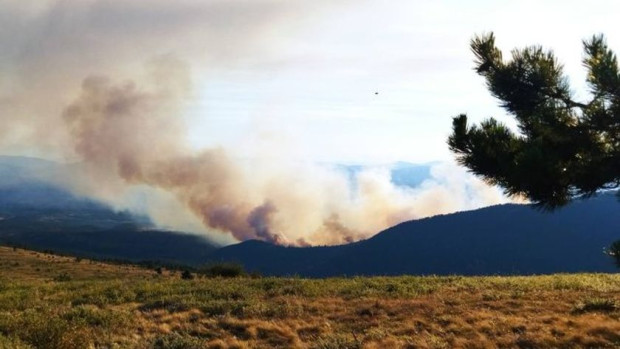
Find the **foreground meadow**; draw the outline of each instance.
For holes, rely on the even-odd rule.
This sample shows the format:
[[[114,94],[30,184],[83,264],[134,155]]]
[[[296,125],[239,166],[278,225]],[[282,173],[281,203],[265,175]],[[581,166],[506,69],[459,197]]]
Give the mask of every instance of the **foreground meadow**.
[[[334,348],[392,348],[513,347],[528,348],[551,347],[620,347],[620,275],[589,274],[524,277],[412,277],[334,278],[322,280],[291,278],[207,278],[181,279],[179,271],[156,271],[137,267],[114,265],[1,247],[0,252],[0,348]]]

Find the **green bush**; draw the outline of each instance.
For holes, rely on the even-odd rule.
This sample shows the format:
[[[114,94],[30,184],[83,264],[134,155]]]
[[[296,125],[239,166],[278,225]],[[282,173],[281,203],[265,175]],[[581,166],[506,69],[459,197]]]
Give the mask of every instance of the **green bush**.
[[[180,312],[189,310],[190,308],[186,303],[181,300],[156,300],[158,301],[149,302],[142,305],[137,308],[141,311],[146,312],[155,310],[160,309],[164,309],[171,313]]]
[[[181,274],[181,278],[185,280],[190,280],[194,278],[194,275],[188,270],[184,270]]]
[[[72,278],[71,277],[67,272],[63,272],[55,276],[53,280],[57,282],[64,282],[71,281]]]
[[[18,337],[23,341],[37,348],[62,349],[85,349],[90,347],[89,337],[91,339],[91,334],[86,326],[82,325],[74,324],[58,316],[50,314],[45,314],[33,311],[27,311],[11,324],[13,328],[9,329],[11,333]]]
[[[205,343],[201,340],[188,335],[183,335],[176,333],[171,333],[171,334],[160,336],[155,339],[152,344],[151,349],[198,349],[205,348]]]
[[[363,347],[362,342],[354,336],[347,335],[343,334],[329,334],[331,335],[321,336],[312,344],[311,348],[316,349],[359,349]]]
[[[5,337],[4,335],[0,334],[0,348],[5,349],[32,349],[33,347],[29,345],[24,343],[20,340],[18,338],[10,337]]]
[[[574,313],[599,312],[612,312],[620,309],[620,304],[613,299],[597,298],[591,298],[580,302],[572,309]]]
[[[105,329],[107,331],[114,329],[118,329],[126,326],[129,318],[129,314],[117,310],[101,309],[96,307],[80,306],[76,306],[61,315],[62,318],[71,324],[80,326],[91,327],[97,327]]]
[[[221,277],[228,278],[245,276],[247,275],[242,265],[234,263],[220,263],[208,265],[200,269],[199,273],[204,275],[208,277]]]

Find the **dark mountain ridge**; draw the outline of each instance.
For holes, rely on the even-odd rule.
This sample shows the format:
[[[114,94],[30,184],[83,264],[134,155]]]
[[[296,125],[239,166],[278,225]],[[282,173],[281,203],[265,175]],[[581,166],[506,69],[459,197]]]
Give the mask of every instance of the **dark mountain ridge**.
[[[87,257],[141,261],[147,260],[196,265],[221,261],[242,263],[249,271],[258,271],[266,275],[293,275],[316,277],[363,275],[438,274],[485,275],[542,274],[566,272],[616,272],[611,259],[602,250],[620,237],[620,205],[616,196],[609,193],[585,200],[578,200],[564,208],[550,213],[538,211],[527,205],[503,205],[401,223],[382,232],[369,239],[346,245],[302,248],[278,246],[258,241],[248,241],[219,249],[211,242],[199,236],[157,229],[148,218],[123,211],[119,212],[100,202],[76,196],[45,179],[50,177],[67,176],[72,171],[64,165],[39,159],[0,156],[0,243]],[[406,185],[419,182],[427,174],[428,166],[415,167],[409,163],[394,166],[393,181]]]
[[[241,262],[246,268],[270,275],[296,275],[312,277],[324,277],[346,275],[398,275],[405,274],[428,275],[521,275],[575,272],[616,272],[611,258],[603,253],[604,248],[620,238],[620,205],[616,196],[611,194],[604,194],[590,199],[577,201],[562,209],[552,212],[543,212],[526,205],[507,204],[401,223],[378,234],[370,239],[347,245],[338,246],[305,248],[275,246],[262,242],[250,241],[216,250],[209,258],[213,261]]]

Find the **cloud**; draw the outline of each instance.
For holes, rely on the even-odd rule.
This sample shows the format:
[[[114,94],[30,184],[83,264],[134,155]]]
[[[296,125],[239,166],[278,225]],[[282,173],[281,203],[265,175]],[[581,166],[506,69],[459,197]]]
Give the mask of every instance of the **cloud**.
[[[338,168],[301,161],[293,162],[273,161],[281,152],[277,147],[265,148],[266,153],[249,162],[237,161],[233,149],[212,148],[195,151],[186,146],[186,130],[181,118],[177,117],[187,92],[187,71],[181,62],[164,58],[152,71],[154,77],[140,82],[116,82],[104,77],[88,77],[83,81],[81,94],[63,110],[63,119],[73,146],[87,170],[91,185],[84,187],[85,194],[94,195],[126,190],[133,186],[147,186],[168,192],[203,223],[207,232],[229,234],[236,240],[258,239],[283,244],[339,244],[366,238],[382,229],[406,220],[502,202],[503,198],[500,193],[483,185],[454,166],[438,165],[431,172],[433,176],[418,188],[404,188],[392,184],[389,167],[368,168],[352,177]]]

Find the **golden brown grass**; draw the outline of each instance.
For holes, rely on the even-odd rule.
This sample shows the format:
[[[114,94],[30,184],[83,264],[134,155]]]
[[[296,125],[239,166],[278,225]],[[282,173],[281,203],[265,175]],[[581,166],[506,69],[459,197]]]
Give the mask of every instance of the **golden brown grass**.
[[[66,273],[71,276],[72,280],[87,280],[95,278],[100,279],[114,279],[126,277],[146,277],[151,276],[152,272],[136,266],[126,265],[119,265],[104,263],[96,261],[64,256],[43,253],[34,251],[4,247],[0,247],[0,267],[3,271],[0,277],[15,277],[22,281],[31,280],[39,280],[47,278],[45,277],[54,278],[61,274]]]
[[[620,275],[587,274],[522,277],[410,277],[334,278],[322,280],[267,278],[207,279],[181,280],[178,272],[166,272],[162,275],[139,267],[113,265],[0,247],[0,348],[334,348],[577,348],[620,347]],[[58,278],[63,272],[68,278]]]

